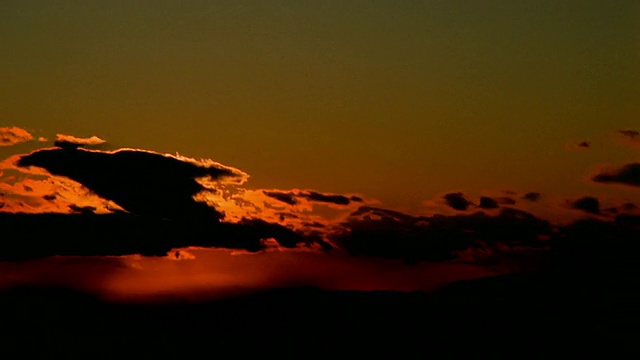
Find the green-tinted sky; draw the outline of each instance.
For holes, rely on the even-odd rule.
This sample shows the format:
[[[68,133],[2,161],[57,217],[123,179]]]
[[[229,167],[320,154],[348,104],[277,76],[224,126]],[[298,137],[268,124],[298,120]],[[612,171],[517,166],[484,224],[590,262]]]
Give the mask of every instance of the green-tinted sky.
[[[582,181],[593,165],[637,160],[638,150],[615,146],[607,136],[619,129],[638,129],[640,109],[640,1],[616,1],[452,1],[153,1],[0,1],[0,125],[25,127],[35,135],[51,138],[57,133],[103,137],[116,147],[125,146],[210,158],[246,171],[253,177],[247,185],[265,188],[308,188],[331,192],[355,192],[383,200],[390,205],[415,204],[456,188],[476,194],[483,189],[552,192],[568,195],[614,193],[621,190]],[[594,145],[587,151],[567,151],[567,143],[590,139]],[[638,196],[638,192],[624,190],[624,197]]]

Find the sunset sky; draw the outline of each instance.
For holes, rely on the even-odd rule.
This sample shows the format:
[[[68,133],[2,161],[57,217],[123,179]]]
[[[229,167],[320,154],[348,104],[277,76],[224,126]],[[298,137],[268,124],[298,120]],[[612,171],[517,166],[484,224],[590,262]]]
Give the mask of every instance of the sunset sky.
[[[0,261],[5,283],[62,281],[74,269],[89,269],[109,291],[132,294],[166,288],[167,284],[154,284],[161,272],[170,285],[188,287],[310,284],[329,288],[427,290],[456,279],[486,275],[499,270],[486,265],[471,244],[479,238],[491,254],[515,236],[519,246],[545,248],[543,242],[570,221],[587,218],[617,226],[620,214],[636,216],[640,203],[640,3],[635,0],[498,1],[448,0],[400,1],[1,1],[0,7],[0,177],[3,241],[11,242]],[[33,213],[60,213],[84,219],[92,214],[116,214],[96,227],[129,229],[127,214],[146,217],[138,233],[149,237],[149,223],[171,219],[172,225],[152,236],[189,233],[197,240],[165,238],[150,258],[136,238],[116,251],[107,246],[82,250],[71,240],[58,248],[37,240],[47,231],[18,229],[16,224],[55,224],[54,233],[93,242],[91,233],[80,234],[72,220],[48,220]],[[485,221],[496,227],[519,222],[512,234],[486,230]],[[421,246],[415,242],[434,238],[461,242]],[[85,280],[75,277],[72,285],[85,286]],[[211,244],[201,239],[204,233],[216,239]],[[450,233],[449,220],[461,231]]]

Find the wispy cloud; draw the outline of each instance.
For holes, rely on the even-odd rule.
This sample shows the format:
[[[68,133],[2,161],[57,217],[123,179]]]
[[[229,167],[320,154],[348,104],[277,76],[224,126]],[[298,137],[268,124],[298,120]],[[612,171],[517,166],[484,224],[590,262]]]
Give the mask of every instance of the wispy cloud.
[[[75,148],[79,147],[92,148],[96,149],[100,148],[108,142],[96,136],[92,136],[88,138],[81,138],[70,135],[60,134],[56,134],[56,139],[53,145],[60,147],[70,147]]]

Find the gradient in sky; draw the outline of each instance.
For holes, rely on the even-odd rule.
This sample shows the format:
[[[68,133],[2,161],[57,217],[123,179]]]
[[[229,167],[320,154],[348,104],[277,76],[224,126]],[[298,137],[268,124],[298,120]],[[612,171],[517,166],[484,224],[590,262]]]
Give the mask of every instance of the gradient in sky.
[[[635,1],[451,1],[304,1],[3,1],[0,7],[0,76],[0,124],[23,127],[38,136],[62,133],[85,137],[99,135],[118,147],[135,147],[212,159],[241,168],[253,176],[248,186],[263,188],[309,188],[332,192],[363,193],[392,205],[416,209],[424,200],[453,189],[470,191],[503,190],[552,192],[570,196],[611,191],[582,182],[586,168],[605,162],[626,161],[636,155],[626,149],[600,146],[601,138],[612,131],[636,128],[640,111],[640,70],[639,63],[640,5]],[[566,152],[567,143],[593,139],[595,151],[579,153]]]
[[[309,284],[330,289],[431,290],[454,280],[542,267],[550,250],[581,249],[569,257],[588,269],[585,253],[619,254],[637,233],[640,176],[638,118],[640,106],[640,4],[636,1],[575,1],[254,1],[3,1],[0,5],[0,182],[2,193],[0,220],[9,233],[1,256],[2,286],[25,282],[70,285],[112,296],[135,296],[160,291],[208,291],[215,288]],[[609,234],[613,242],[604,245],[590,234]]]

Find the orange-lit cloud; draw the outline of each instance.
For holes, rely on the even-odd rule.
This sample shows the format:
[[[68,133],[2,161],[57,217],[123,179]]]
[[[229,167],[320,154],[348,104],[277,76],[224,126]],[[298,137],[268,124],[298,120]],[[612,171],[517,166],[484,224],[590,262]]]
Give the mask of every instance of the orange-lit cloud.
[[[438,283],[453,280],[439,271],[453,271],[461,278],[492,272],[515,271],[547,266],[549,249],[579,237],[592,236],[579,225],[587,221],[599,229],[616,229],[622,242],[637,234],[635,218],[640,212],[634,203],[586,196],[562,202],[535,192],[484,192],[478,195],[457,191],[445,192],[424,203],[422,215],[410,214],[378,206],[378,202],[358,194],[327,193],[311,189],[249,189],[244,185],[250,176],[238,169],[207,159],[197,159],[136,149],[101,150],[70,146],[39,149],[28,154],[11,156],[0,163],[0,228],[13,232],[4,245],[0,260],[10,262],[59,260],[71,257],[93,257],[109,263],[100,291],[125,297],[134,294],[151,294],[161,291],[188,293],[235,287],[263,287],[301,284],[350,289],[433,289]],[[17,271],[12,281],[40,276]],[[547,216],[539,209],[545,206],[550,209]]]
[[[74,148],[79,147],[92,148],[99,149],[107,143],[106,141],[96,136],[92,136],[88,138],[80,138],[70,135],[60,134],[56,134],[54,145],[60,147],[70,147]]]
[[[28,141],[33,140],[33,136],[27,131],[21,128],[13,126],[15,127],[0,127],[0,146],[11,146],[20,143]]]
[[[210,186],[221,183],[241,184],[248,177],[244,172],[209,160],[197,160],[184,157],[132,149],[121,149],[113,151],[102,151],[77,148],[45,148],[20,157],[16,163],[19,168],[41,168],[54,175],[68,178],[78,182],[99,196],[114,202],[124,209],[141,215],[150,214],[174,217],[212,216],[213,220],[220,217],[219,213],[204,204],[194,200],[193,196]]]
[[[100,214],[110,213],[115,210],[124,210],[112,201],[101,198],[86,188],[82,184],[65,177],[52,175],[40,168],[24,168],[16,165],[21,156],[15,155],[0,162],[0,205],[0,212],[21,213],[73,213],[72,206],[93,208],[95,213]]]

